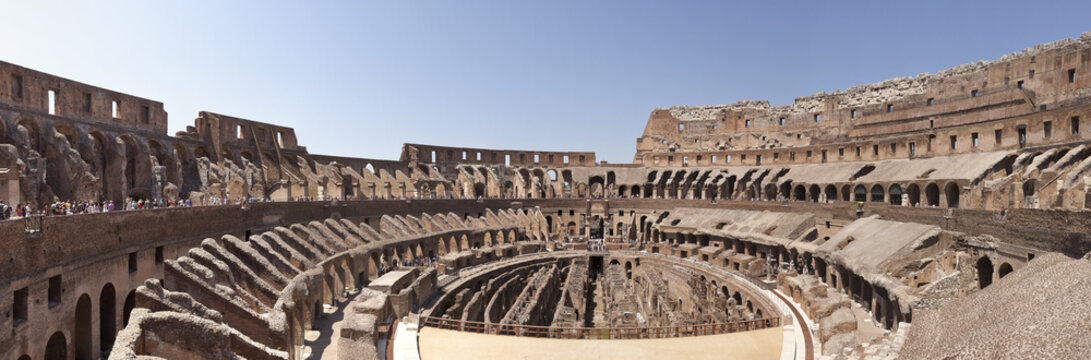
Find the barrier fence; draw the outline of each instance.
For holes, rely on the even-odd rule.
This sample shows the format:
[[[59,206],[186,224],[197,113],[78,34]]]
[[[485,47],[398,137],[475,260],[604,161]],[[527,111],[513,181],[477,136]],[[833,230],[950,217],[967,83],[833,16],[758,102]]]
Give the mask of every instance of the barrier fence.
[[[421,325],[436,328],[486,334],[529,337],[564,339],[652,339],[725,334],[730,333],[762,329],[780,326],[780,318],[770,318],[711,324],[702,324],[656,327],[627,327],[605,328],[570,327],[556,327],[490,323],[430,317],[421,317]]]

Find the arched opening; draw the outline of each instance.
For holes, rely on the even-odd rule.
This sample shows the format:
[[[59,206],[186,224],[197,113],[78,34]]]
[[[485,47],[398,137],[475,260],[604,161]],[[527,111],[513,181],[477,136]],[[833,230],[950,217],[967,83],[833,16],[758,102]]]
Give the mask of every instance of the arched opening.
[[[945,190],[945,194],[947,198],[947,208],[959,208],[959,196],[960,194],[959,187],[956,183],[952,182],[946,185]]]
[[[67,344],[65,336],[61,331],[57,331],[49,338],[45,352],[45,360],[68,360],[67,353]]]
[[[799,201],[805,201],[806,199],[806,188],[802,185],[798,185],[794,187],[793,192],[793,199]]]
[[[908,205],[912,206],[916,206],[920,205],[920,187],[916,184],[911,184],[907,187],[906,192],[908,196]]]
[[[939,206],[939,190],[938,186],[934,183],[929,183],[925,189],[925,195],[928,206]]]
[[[865,186],[861,185],[857,185],[854,189],[853,194],[854,192],[854,202],[867,202],[867,190]]]
[[[627,279],[631,280],[632,278],[632,262],[626,262],[625,267],[626,275]]]
[[[87,294],[83,294],[79,298],[77,302],[75,318],[75,359],[80,360],[91,360],[95,358],[92,354],[92,307],[90,298]]]
[[[902,200],[903,192],[901,186],[897,184],[890,185],[889,194],[889,201],[891,205],[902,205]]]
[[[824,189],[824,193],[826,196],[827,201],[835,201],[839,200],[838,193],[836,186],[832,185],[827,185]]]
[[[122,317],[123,323],[123,327],[128,325],[129,321],[132,311],[135,307],[135,290],[131,290],[127,295],[123,307],[123,312]]]
[[[818,202],[820,197],[821,191],[820,187],[817,185],[811,185],[808,190],[809,192],[809,200],[813,202]]]
[[[630,190],[630,196],[634,198],[642,197],[641,196],[641,187],[637,185],[633,185]]]
[[[1008,263],[1002,263],[999,267],[997,272],[998,276],[998,278],[1002,278],[1013,271],[1013,270],[1012,266]]]
[[[116,332],[116,296],[114,286],[108,283],[103,288],[101,292],[99,304],[99,317],[100,351],[107,352],[112,348]]]
[[[991,284],[992,280],[993,272],[993,265],[990,259],[986,256],[982,256],[977,262],[976,266],[978,274],[979,289],[983,289]]]
[[[577,226],[575,222],[569,222],[566,226],[566,231],[568,236],[572,237],[576,236],[578,229],[577,231]]]
[[[881,185],[875,184],[871,189],[871,202],[884,202],[885,192]]]
[[[841,191],[841,195],[842,201],[851,201],[852,192],[851,191],[850,185],[843,185]]]

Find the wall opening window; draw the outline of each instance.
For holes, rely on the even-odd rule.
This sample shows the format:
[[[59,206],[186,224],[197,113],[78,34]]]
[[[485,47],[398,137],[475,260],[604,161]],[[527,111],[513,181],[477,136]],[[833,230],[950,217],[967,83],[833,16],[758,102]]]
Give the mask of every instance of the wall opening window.
[[[1074,69],[1069,69],[1067,73],[1068,75],[1068,82],[1070,83],[1074,83],[1075,81],[1075,76],[1076,70]]]
[[[950,146],[952,150],[955,150],[957,147],[957,135],[951,135],[950,138]]]
[[[805,154],[808,159],[812,157],[812,152],[811,150],[807,150]]]
[[[929,122],[929,128],[934,128],[934,119],[930,119]]]
[[[12,75],[12,91],[13,97],[22,99],[23,95],[23,78],[18,75]]]
[[[717,156],[716,155],[712,155],[711,158],[711,163],[714,164],[715,164],[717,160]]]
[[[47,299],[48,301],[48,306],[51,308],[61,303],[62,295],[62,290],[63,284],[61,275],[56,275],[49,279]]]
[[[278,131],[276,134],[276,144],[278,148],[282,148],[284,147],[283,142],[283,133]],[[432,157],[434,163],[435,161],[435,151],[432,151]]]
[[[1033,70],[1029,70],[1028,75],[1029,78],[1032,79],[1033,79],[1035,74],[1035,70],[1031,69]]]
[[[879,146],[877,145],[873,145],[873,154],[874,156],[878,156],[879,154]]]
[[[56,90],[48,90],[47,97],[49,98],[47,99],[48,113],[51,115],[56,115],[57,113],[56,94]]]
[[[482,159],[481,154],[482,153],[478,152],[476,154],[476,159],[477,161],[481,161]]]
[[[511,164],[511,155],[509,154],[505,154],[505,166],[510,166]],[[567,158],[566,156],[565,163],[567,163]]]
[[[1071,130],[1071,134],[1075,135],[1079,135],[1079,130],[1080,120],[1078,116],[1075,116],[1070,118],[1071,126],[1070,124]]]
[[[538,154],[534,154],[533,157],[534,163],[539,163],[540,161],[540,155]]]
[[[1002,142],[1002,130],[1000,129],[996,129],[995,131],[994,129],[995,144],[1000,145]]]
[[[430,155],[431,155],[431,162],[434,163],[436,162],[436,152],[433,150]],[[279,138],[280,134],[278,132],[278,145],[279,143]]]
[[[136,252],[133,252],[128,254],[128,269],[130,273],[137,272],[138,270],[138,257]]]
[[[897,148],[897,143],[891,143],[890,146],[890,150],[892,154],[896,154]]]
[[[726,155],[726,162],[729,163],[731,162],[732,156],[730,155]]]
[[[1020,89],[1024,89],[1024,81],[1022,80],[1018,81],[1017,82],[1017,88]]]
[[[118,101],[113,101],[111,102],[112,106],[112,111],[111,113],[113,118],[118,119],[120,119],[119,109],[120,105]]]
[[[978,133],[977,134],[976,132],[971,134],[972,146],[972,147],[976,148],[979,146],[979,142]]]
[[[910,142],[908,145],[909,151],[909,156],[911,157],[915,156],[915,144],[914,142]]]
[[[1046,121],[1044,122],[1043,123],[1043,129],[1044,137],[1046,138],[1050,138],[1052,134],[1052,125],[1051,121]]]
[[[839,157],[841,156],[844,156],[844,148],[840,148],[838,149]]]
[[[816,122],[820,122],[821,120],[821,114],[814,114],[814,121]]]
[[[584,155],[580,155],[578,159],[579,159],[579,163],[583,164],[585,160],[585,156]]]
[[[934,98],[928,98],[926,102],[926,105],[929,106],[933,105],[935,100]]]
[[[164,250],[163,246],[160,246],[155,248],[155,263],[158,264],[162,264],[164,261]]]
[[[564,155],[563,158],[563,162],[564,164],[568,164],[569,162],[569,157],[566,155]]]
[[[743,125],[747,128],[749,128],[751,125],[751,120],[747,119],[746,121],[745,119],[745,125]]]
[[[1026,126],[1024,125],[1017,126],[1018,143],[1020,147],[1024,147],[1025,146],[1027,141],[1026,134]]]
[[[886,108],[886,112],[892,112],[894,109],[894,105],[892,104],[887,104]]]
[[[856,150],[856,155],[857,157],[861,157],[861,147],[859,146],[857,146],[855,150]]]
[[[463,151],[462,154],[462,160],[467,160],[467,152]]]
[[[979,93],[978,90],[975,89],[971,91],[971,97],[977,97]]]
[[[757,165],[761,165],[762,163],[762,155],[756,155],[756,163]]]
[[[774,161],[779,160],[779,153],[775,153],[773,154],[774,156]]]
[[[243,135],[242,126],[240,125],[236,125],[235,130],[236,130],[235,133],[237,139],[243,139]]]
[[[83,105],[83,111],[86,113],[90,113],[92,110],[92,97],[90,93],[84,93],[83,96],[84,100]]]
[[[786,123],[786,119],[783,117],[782,116],[779,120],[779,124],[780,126],[784,126]]]
[[[678,130],[680,131],[684,131],[685,127],[685,124],[681,124],[681,122],[678,126]]]
[[[682,158],[682,162],[683,166],[689,165],[688,164],[688,158],[687,156],[683,156]]]
[[[826,162],[828,157],[828,153],[827,150],[823,149],[822,151],[821,149],[821,157],[822,157],[821,161],[824,163]]]
[[[850,118],[852,119],[856,119],[857,115],[857,110],[854,109],[850,111]]]
[[[14,292],[13,317],[13,327],[17,327],[21,324],[26,322],[28,318],[28,305],[29,293],[28,288],[25,287]]]
[[[151,115],[150,112],[150,108],[147,106],[142,106],[141,109],[141,119],[142,123],[146,124],[150,123],[150,119]]]
[[[790,161],[794,161],[796,159],[795,152],[793,151],[789,153],[789,157]]]

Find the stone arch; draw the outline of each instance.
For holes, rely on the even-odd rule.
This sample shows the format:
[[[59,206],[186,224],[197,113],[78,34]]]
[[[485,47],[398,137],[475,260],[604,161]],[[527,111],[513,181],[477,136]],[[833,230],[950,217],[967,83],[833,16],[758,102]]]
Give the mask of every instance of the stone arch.
[[[470,245],[468,236],[466,234],[462,234],[461,237],[461,243],[460,247],[463,251],[467,250],[471,248]]]
[[[1013,271],[1012,265],[1006,262],[1001,264],[998,268],[997,272],[998,278],[1002,278],[1004,277]]]
[[[947,204],[947,208],[959,208],[959,200],[960,190],[958,185],[954,182],[949,182],[945,187],[944,192],[946,196]]]
[[[891,184],[887,192],[889,197],[889,203],[892,205],[902,205],[902,199],[903,191],[902,187],[898,184]]]
[[[872,186],[871,191],[870,201],[875,202],[883,202],[885,199],[885,191],[881,185],[877,184]]]
[[[41,132],[37,122],[27,118],[23,118],[16,122],[16,128],[20,127],[26,130],[29,150],[33,150],[39,154],[43,154]]]
[[[638,185],[633,185],[630,189],[630,196],[634,198],[638,198],[642,195],[641,191],[641,187]]]
[[[135,307],[135,290],[131,290],[126,297],[123,307],[122,317],[122,321],[123,327],[127,326],[132,312]]]
[[[198,146],[194,148],[194,153],[193,151],[194,158],[205,158],[211,160],[212,160],[211,153],[203,146]]]
[[[62,331],[56,331],[49,339],[46,346],[44,360],[68,360],[67,341]]]
[[[806,187],[803,185],[796,185],[793,190],[793,192],[792,196],[794,200],[801,201],[805,201],[806,199]]]
[[[99,303],[99,317],[100,351],[107,351],[112,348],[116,332],[116,294],[113,284],[107,283],[101,291]]]
[[[910,184],[906,189],[906,194],[908,195],[908,199],[909,203],[907,205],[913,206],[917,206],[920,204],[921,198],[920,200],[921,194],[920,187],[916,184]]]
[[[75,316],[74,336],[75,340],[75,359],[80,360],[90,360],[95,358],[92,353],[92,331],[92,306],[90,297],[86,294],[82,294],[78,299],[76,307]]]
[[[58,124],[53,127],[55,132],[60,134],[64,136],[68,142],[70,146],[74,149],[80,149],[81,140],[77,133],[74,129],[69,126],[65,124]]]
[[[925,188],[925,195],[926,201],[928,206],[939,206],[939,200],[940,196],[939,187],[934,183],[929,183]]]
[[[107,199],[119,199],[120,189],[115,179],[119,178],[117,163],[116,159],[111,155],[111,142],[107,141],[108,137],[97,130],[93,130],[88,133],[87,153],[83,154],[85,161],[92,165],[93,170],[100,180],[101,184],[101,196]]]
[[[147,197],[146,189],[142,189],[150,180],[151,171],[146,153],[141,150],[140,142],[133,136],[129,134],[123,134],[117,138],[123,146],[125,163],[124,166],[124,181],[125,195],[137,199]]]
[[[992,283],[993,277],[993,265],[990,259],[986,256],[983,256],[977,260],[976,264],[976,268],[978,275],[978,281],[980,289],[984,289]]]
[[[808,199],[813,202],[818,202],[820,197],[821,191],[820,187],[816,184],[812,184],[809,188],[808,191]]]
[[[867,188],[863,185],[858,185],[854,188],[853,192],[854,198],[853,196],[853,201],[858,202],[867,202]]]

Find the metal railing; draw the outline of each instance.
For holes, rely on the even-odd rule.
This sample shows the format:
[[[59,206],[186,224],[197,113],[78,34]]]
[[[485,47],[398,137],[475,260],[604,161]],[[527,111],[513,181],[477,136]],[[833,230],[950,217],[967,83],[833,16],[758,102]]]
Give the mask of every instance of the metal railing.
[[[657,327],[627,327],[605,328],[570,327],[556,327],[490,323],[430,317],[421,317],[421,325],[436,328],[486,334],[529,337],[564,339],[653,339],[725,334],[776,327],[780,326],[780,318],[769,318],[722,323],[686,325]]]

